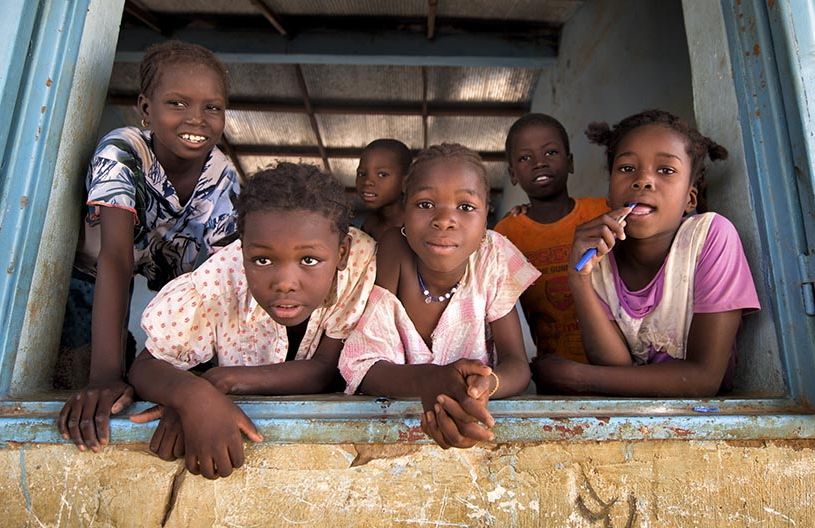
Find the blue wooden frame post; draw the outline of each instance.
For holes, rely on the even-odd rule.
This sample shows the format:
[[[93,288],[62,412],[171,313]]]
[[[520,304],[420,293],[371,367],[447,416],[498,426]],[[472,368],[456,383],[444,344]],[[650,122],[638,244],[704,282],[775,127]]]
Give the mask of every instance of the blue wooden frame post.
[[[813,150],[812,128],[805,132],[804,125],[813,122],[813,110],[805,104],[808,89],[810,99],[815,95],[815,87],[798,81],[802,74],[812,77],[815,67],[811,58],[804,62],[805,52],[795,41],[796,33],[806,38],[809,52],[814,49],[812,33],[815,28],[815,14],[807,1],[767,3],[761,0],[723,0],[723,4],[749,176],[756,212],[766,257],[762,274],[769,283],[780,343],[792,397],[811,407],[815,402],[815,319],[808,314],[800,258],[811,253],[809,249],[815,247],[815,211],[812,200]],[[809,74],[801,68],[806,64]]]
[[[12,74],[0,83],[2,107],[5,116],[11,116],[7,130],[3,126],[0,139],[4,139],[0,161],[0,271],[0,395],[8,394],[14,360],[29,298],[28,294],[49,198],[60,138],[67,110],[67,104],[89,0],[42,0],[38,2],[13,0],[4,3],[4,10],[10,5],[15,13],[3,15],[0,29],[9,29],[11,33],[2,33],[15,44],[2,52],[10,62],[2,68]],[[20,21],[10,20],[16,12]]]

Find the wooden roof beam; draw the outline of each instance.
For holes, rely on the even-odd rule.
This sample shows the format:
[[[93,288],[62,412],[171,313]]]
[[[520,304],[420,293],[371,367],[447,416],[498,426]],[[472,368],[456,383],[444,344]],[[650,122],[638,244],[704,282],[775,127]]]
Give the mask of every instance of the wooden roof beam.
[[[324,158],[357,159],[361,156],[363,148],[353,147],[330,147],[321,149],[317,146],[287,146],[265,145],[231,145],[237,156],[250,155],[272,157],[276,156],[283,157]],[[494,162],[506,160],[505,153],[501,151],[479,151],[478,153],[484,161]],[[418,153],[418,149],[411,149],[414,156]]]
[[[509,117],[518,117],[530,111],[527,103],[432,103],[427,102],[426,114],[429,116]],[[424,104],[417,108],[416,103],[380,104],[359,104],[335,103],[327,104],[309,101],[313,112],[319,115],[378,115],[425,116]],[[235,98],[230,98],[229,110],[237,110],[278,113],[308,113],[302,103],[286,103]],[[134,106],[137,99],[137,93],[124,95],[116,94],[109,96],[108,100],[111,104],[119,106]]]
[[[250,0],[251,2],[263,15],[278,32],[282,36],[286,38],[289,34],[283,26],[278,17],[269,7],[264,0]]]
[[[298,85],[300,89],[303,100],[305,110],[308,116],[316,141],[319,152],[324,164],[324,168],[328,175],[332,173],[325,147],[323,143],[313,107],[312,107],[305,79],[300,65],[296,63],[295,69]]]
[[[124,12],[136,19],[153,31],[161,35],[167,36],[168,32],[167,28],[163,25],[157,16],[144,6],[137,0],[126,0],[124,6]]]

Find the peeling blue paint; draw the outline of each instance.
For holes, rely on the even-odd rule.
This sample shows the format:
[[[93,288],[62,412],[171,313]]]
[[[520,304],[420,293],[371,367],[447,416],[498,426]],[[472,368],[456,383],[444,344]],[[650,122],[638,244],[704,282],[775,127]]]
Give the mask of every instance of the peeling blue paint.
[[[29,486],[27,479],[27,473],[25,455],[25,447],[21,447],[19,450],[20,483],[21,491],[24,497],[27,511],[31,511],[32,507],[32,501],[30,493]]]

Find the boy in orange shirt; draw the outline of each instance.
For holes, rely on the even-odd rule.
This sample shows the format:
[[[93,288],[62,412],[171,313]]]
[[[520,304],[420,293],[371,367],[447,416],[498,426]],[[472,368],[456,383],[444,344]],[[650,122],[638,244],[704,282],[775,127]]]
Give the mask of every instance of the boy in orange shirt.
[[[533,113],[519,118],[510,128],[506,141],[506,153],[509,165],[508,170],[512,184],[521,186],[531,201],[525,213],[506,217],[496,225],[495,230],[509,238],[541,273],[537,281],[525,291],[520,300],[539,354],[555,353],[564,358],[585,363],[587,362],[579,329],[572,295],[569,288],[567,268],[576,227],[608,211],[606,198],[587,197],[574,199],[569,196],[567,188],[568,175],[573,172],[573,160],[566,131],[558,120],[545,114]]]

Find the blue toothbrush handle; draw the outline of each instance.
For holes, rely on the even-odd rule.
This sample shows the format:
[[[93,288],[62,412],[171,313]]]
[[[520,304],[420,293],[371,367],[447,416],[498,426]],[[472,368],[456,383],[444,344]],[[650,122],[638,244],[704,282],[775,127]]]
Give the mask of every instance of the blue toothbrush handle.
[[[576,271],[581,271],[589,261],[592,258],[596,256],[597,252],[597,248],[591,248],[586,250],[576,265],[575,268]]]

